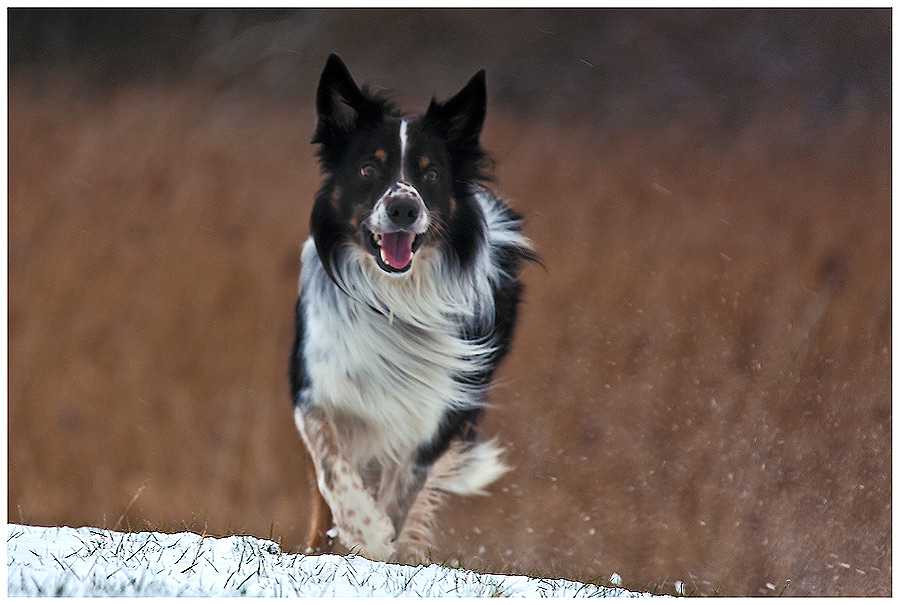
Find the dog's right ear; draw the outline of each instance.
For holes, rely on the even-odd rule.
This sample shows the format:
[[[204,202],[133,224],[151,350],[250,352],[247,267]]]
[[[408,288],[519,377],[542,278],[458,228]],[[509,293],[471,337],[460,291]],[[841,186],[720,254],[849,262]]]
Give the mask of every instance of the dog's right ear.
[[[353,79],[343,61],[335,54],[331,54],[328,59],[321,75],[317,91],[316,104],[318,116],[317,128],[312,143],[325,143],[330,136],[348,131],[357,123],[359,112],[365,103],[365,96]]]

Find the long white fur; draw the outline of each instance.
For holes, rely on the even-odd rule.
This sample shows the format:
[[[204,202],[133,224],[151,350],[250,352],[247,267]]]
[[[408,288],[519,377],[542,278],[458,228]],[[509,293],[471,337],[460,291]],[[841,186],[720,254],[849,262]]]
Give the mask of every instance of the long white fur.
[[[492,286],[500,279],[500,267],[490,249],[496,244],[530,247],[530,242],[513,227],[495,198],[483,189],[475,194],[485,218],[487,245],[481,247],[470,270],[462,272],[432,246],[419,250],[409,271],[401,275],[388,274],[379,269],[369,254],[354,244],[347,245],[335,271],[344,291],[336,287],[325,272],[311,237],[304,246],[302,257],[301,289],[315,290],[317,295],[303,297],[305,325],[304,351],[313,391],[307,394],[310,402],[332,408],[335,413],[363,419],[365,426],[353,432],[360,451],[357,462],[365,463],[368,453],[383,459],[401,460],[433,436],[446,410],[479,404],[480,390],[460,384],[453,376],[477,373],[495,346],[493,342],[472,342],[458,336],[460,322],[491,322],[493,314]]]
[[[531,245],[495,197],[484,188],[472,186],[484,220],[485,242],[478,249],[472,266],[464,271],[434,246],[420,248],[406,274],[389,274],[381,270],[367,252],[352,242],[342,250],[332,270],[340,288],[327,276],[311,236],[303,247],[300,288],[305,330],[304,357],[311,385],[300,394],[302,405],[320,406],[332,419],[342,447],[342,456],[361,474],[374,463],[381,469],[381,485],[396,485],[397,489],[378,490],[376,496],[382,509],[389,509],[413,482],[411,471],[418,448],[432,440],[446,411],[482,405],[483,388],[463,384],[454,378],[479,372],[497,344],[491,341],[476,342],[460,337],[460,325],[491,325],[494,311],[492,289],[503,276],[496,246],[516,246],[531,250]],[[404,532],[418,554],[429,522],[442,493],[477,494],[509,469],[500,460],[501,448],[490,442],[469,446],[455,445],[435,462],[409,513],[411,526]]]

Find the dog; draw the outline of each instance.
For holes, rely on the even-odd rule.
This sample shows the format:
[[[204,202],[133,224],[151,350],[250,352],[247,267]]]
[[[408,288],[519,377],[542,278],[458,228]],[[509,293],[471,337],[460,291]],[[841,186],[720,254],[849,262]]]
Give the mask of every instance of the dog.
[[[478,72],[456,95],[444,102],[432,101],[423,116],[404,116],[386,96],[358,86],[339,57],[330,55],[321,75],[316,96],[317,123],[314,137],[323,178],[310,216],[310,237],[302,247],[299,295],[296,306],[296,334],[290,360],[290,383],[297,427],[311,457],[316,488],[306,552],[327,551],[335,536],[346,548],[372,559],[391,561],[425,560],[431,546],[434,515],[446,495],[483,495],[485,488],[509,470],[495,440],[479,440],[476,429],[493,373],[510,348],[522,291],[520,275],[526,260],[536,260],[531,243],[522,233],[522,217],[486,188],[488,158],[479,141],[486,114],[485,71]]]

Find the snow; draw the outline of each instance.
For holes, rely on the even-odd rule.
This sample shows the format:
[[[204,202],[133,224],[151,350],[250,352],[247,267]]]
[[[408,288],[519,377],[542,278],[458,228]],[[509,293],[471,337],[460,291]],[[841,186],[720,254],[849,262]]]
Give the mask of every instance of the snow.
[[[336,597],[341,596],[451,596],[468,597],[495,596],[556,597],[650,596],[617,588],[608,588],[568,581],[479,573],[436,565],[410,566],[371,561],[359,556],[284,554],[275,542],[246,536],[212,538],[190,533],[167,534],[157,532],[123,533],[97,528],[40,527],[8,524],[7,567],[9,596],[268,596]]]

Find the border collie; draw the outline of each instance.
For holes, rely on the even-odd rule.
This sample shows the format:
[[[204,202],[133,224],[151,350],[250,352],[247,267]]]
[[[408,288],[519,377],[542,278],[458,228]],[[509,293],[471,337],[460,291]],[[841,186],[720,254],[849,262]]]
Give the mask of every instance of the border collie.
[[[479,142],[486,111],[485,73],[480,70],[459,93],[443,103],[432,101],[423,116],[406,116],[383,96],[357,86],[343,62],[331,54],[322,73],[316,96],[318,120],[314,138],[324,179],[311,212],[311,236],[302,248],[299,298],[296,307],[296,335],[289,367],[296,425],[312,459],[316,486],[307,551],[322,552],[336,536],[345,547],[373,559],[402,561],[423,560],[430,546],[433,517],[445,494],[476,495],[508,470],[496,441],[478,441],[475,427],[494,371],[510,347],[521,291],[520,274],[524,261],[534,259],[531,244],[521,233],[522,218],[484,186],[486,155]]]

